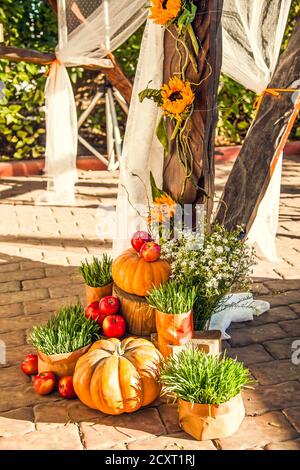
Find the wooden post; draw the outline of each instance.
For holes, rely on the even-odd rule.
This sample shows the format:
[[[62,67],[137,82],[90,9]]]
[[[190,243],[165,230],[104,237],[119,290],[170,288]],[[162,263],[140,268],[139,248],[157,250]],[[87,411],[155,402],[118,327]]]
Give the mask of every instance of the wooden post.
[[[291,93],[280,93],[278,97],[265,94],[256,117],[249,131],[238,157],[228,178],[220,205],[217,212],[216,220],[224,224],[227,229],[231,229],[241,224],[245,225],[247,234],[248,233],[256,216],[259,205],[265,193],[281,153],[284,147],[300,109],[300,95],[296,93],[293,102]],[[300,16],[299,16],[287,48],[281,55],[271,82],[267,88],[293,88],[300,89]]]
[[[197,189],[189,180],[184,195],[184,202],[191,204],[204,203],[206,207],[206,214],[209,221],[213,205],[214,183],[214,160],[213,162],[215,130],[217,119],[217,97],[222,58],[222,40],[221,19],[223,0],[196,0],[197,12],[193,27],[200,44],[200,50],[198,58],[199,73],[195,73],[191,64],[187,70],[187,80],[196,83],[203,81],[196,95],[194,112],[191,119],[191,143],[194,165],[193,173],[194,179],[201,189]],[[163,183],[164,189],[178,199],[184,178],[184,170],[177,156],[174,146],[165,161]],[[178,62],[178,55],[175,49],[175,41],[170,33],[166,31],[165,35],[164,82],[167,83],[170,77],[179,71]],[[172,130],[169,125],[168,134],[171,135]],[[175,27],[171,30],[175,35]]]

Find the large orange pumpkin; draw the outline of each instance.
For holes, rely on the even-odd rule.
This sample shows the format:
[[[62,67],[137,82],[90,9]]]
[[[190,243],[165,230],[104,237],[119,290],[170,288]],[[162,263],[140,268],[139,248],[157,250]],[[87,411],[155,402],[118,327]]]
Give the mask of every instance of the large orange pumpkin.
[[[171,273],[171,268],[168,262],[160,259],[153,262],[147,262],[139,256],[139,254],[133,249],[128,249],[115,259],[112,265],[112,273],[113,279],[117,286],[125,292],[139,296],[146,296],[153,286],[158,287],[163,283],[167,282]]]
[[[81,357],[77,362],[73,379],[74,388],[77,395],[82,402],[89,407],[111,415],[117,415],[125,412],[129,413],[133,412],[155,400],[159,396],[160,388],[158,381],[158,370],[161,359],[161,355],[152,343],[144,339],[129,337],[121,341],[115,338],[99,340],[93,344],[88,353]]]

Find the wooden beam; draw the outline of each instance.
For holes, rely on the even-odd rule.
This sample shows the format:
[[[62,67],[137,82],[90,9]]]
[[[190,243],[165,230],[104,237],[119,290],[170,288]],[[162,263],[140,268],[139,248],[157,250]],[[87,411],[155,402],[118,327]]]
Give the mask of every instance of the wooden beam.
[[[40,65],[45,65],[51,63],[55,58],[55,53],[42,53],[38,51],[29,49],[6,46],[0,46],[0,59],[5,59],[10,61],[19,62],[23,61]],[[132,85],[129,79],[125,75],[120,66],[116,61],[112,53],[109,57],[113,64],[113,68],[107,68],[95,66],[85,66],[84,68],[91,70],[99,70],[101,74],[105,74],[113,86],[120,92],[129,105],[132,93]]]
[[[20,62],[23,61],[40,65],[45,65],[51,63],[55,58],[55,54],[51,53],[42,53],[34,50],[0,45],[0,59],[3,59],[16,62]]]
[[[222,199],[217,211],[216,220],[224,224],[226,228],[231,229],[241,224],[245,225],[247,234],[248,233],[256,216],[259,205],[265,193],[275,168],[281,152],[284,147],[297,116],[300,108],[300,95],[294,95],[299,98],[296,103],[292,101],[292,93],[280,93],[279,98],[266,94],[263,99],[256,117],[249,131],[236,161],[226,183]],[[267,88],[295,88],[300,89],[300,17],[299,15],[287,48],[281,55],[271,82]]]
[[[213,205],[214,181],[214,148],[215,128],[217,120],[217,96],[222,57],[222,42],[221,19],[223,0],[199,0],[194,2],[197,6],[197,14],[193,26],[201,47],[198,58],[199,73],[196,73],[190,64],[187,70],[187,79],[195,83],[202,82],[195,99],[195,110],[191,118],[191,144],[194,163],[193,175],[196,182],[203,190],[198,189],[189,181],[184,194],[184,203],[205,203],[206,207],[207,218],[210,219]],[[184,177],[184,170],[177,156],[176,150],[173,146],[169,157],[165,158],[164,179],[164,189],[178,199],[181,190]],[[165,37],[164,82],[166,83],[173,74],[178,72],[178,55],[175,49],[175,41],[167,31]],[[169,137],[173,129],[169,128]],[[173,34],[177,33],[172,29]]]

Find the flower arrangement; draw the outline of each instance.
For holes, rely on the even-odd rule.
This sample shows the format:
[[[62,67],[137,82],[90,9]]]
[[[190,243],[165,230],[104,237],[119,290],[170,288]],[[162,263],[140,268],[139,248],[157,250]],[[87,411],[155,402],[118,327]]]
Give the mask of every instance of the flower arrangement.
[[[111,257],[106,254],[104,254],[101,261],[94,256],[91,262],[89,262],[86,260],[82,262],[79,268],[86,285],[97,288],[98,287],[102,287],[111,283],[112,281],[112,272],[111,274],[112,261]]]
[[[182,352],[175,356],[169,357],[162,365],[160,372],[160,379],[164,387],[164,391],[173,395],[182,400],[196,404],[210,404],[219,405],[229,401],[240,393],[244,386],[252,382],[249,370],[245,368],[243,364],[234,359],[227,357],[225,353],[220,356],[213,356],[195,348],[185,348]]]
[[[81,305],[77,304],[72,306],[63,306],[53,318],[48,321],[45,325],[39,326],[35,326],[32,330],[28,338],[28,343],[33,345],[39,351],[47,355],[60,354],[73,352],[90,344],[98,338],[99,327],[98,323],[89,319],[84,315],[84,311]]]
[[[196,294],[194,308],[194,322],[197,329],[205,328],[216,307],[220,308],[224,295],[238,289],[249,290],[249,275],[254,262],[253,251],[244,242],[241,238],[241,226],[231,232],[219,225],[215,225],[212,232],[204,235],[190,230],[179,233],[178,239],[172,239],[163,243],[161,251],[162,257],[170,262],[172,270],[172,278],[178,283],[196,288]]]

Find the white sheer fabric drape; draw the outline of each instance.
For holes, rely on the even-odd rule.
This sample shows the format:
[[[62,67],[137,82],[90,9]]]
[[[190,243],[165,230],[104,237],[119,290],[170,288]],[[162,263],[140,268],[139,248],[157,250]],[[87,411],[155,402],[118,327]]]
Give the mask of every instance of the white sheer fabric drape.
[[[257,93],[263,92],[270,82],[276,66],[292,0],[224,0],[224,5],[222,18],[223,32],[223,72],[241,84]],[[281,154],[265,195],[260,204],[257,215],[248,236],[248,242],[257,244],[268,259],[274,261],[278,260],[276,251],[275,240],[278,224],[282,162]]]
[[[118,254],[130,245],[130,237],[137,229],[146,229],[146,221],[148,202],[151,192],[149,178],[151,170],[158,186],[162,186],[163,162],[163,149],[156,136],[156,129],[160,114],[160,110],[152,100],[144,100],[143,104],[139,102],[138,93],[147,87],[150,81],[151,88],[160,88],[163,80],[163,63],[164,51],[163,47],[164,31],[162,27],[155,25],[152,21],[148,21],[144,32],[136,74],[124,141],[122,157],[120,165],[120,177],[117,209],[116,232],[114,238],[114,255]]]
[[[56,52],[57,61],[52,65],[47,81],[45,90],[46,100],[46,169],[49,183],[48,188],[47,201],[52,203],[65,204],[75,204],[74,187],[77,176],[76,166],[77,146],[77,119],[75,102],[71,83],[65,67],[85,65],[112,66],[110,60],[104,59],[107,54],[121,45],[145,20],[147,16],[147,0],[58,0],[59,42]]]

